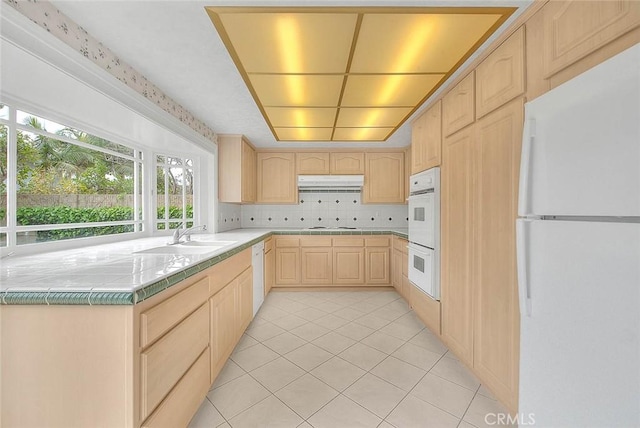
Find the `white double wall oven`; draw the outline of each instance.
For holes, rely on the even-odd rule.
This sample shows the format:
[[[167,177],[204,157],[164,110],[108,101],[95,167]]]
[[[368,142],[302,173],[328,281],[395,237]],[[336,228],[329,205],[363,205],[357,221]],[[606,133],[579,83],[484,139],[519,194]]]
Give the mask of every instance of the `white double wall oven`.
[[[436,167],[411,176],[410,181],[409,214],[409,235],[408,256],[409,280],[434,300],[440,300],[440,274],[439,270],[440,260],[440,169]]]

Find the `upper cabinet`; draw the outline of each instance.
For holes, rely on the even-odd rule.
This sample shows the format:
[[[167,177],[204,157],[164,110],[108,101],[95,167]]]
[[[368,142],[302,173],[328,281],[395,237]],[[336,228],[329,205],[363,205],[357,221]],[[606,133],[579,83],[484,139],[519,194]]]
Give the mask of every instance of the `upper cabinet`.
[[[448,136],[474,122],[475,118],[475,104],[474,100],[475,86],[474,72],[473,71],[468,75],[449,92],[442,98],[442,124],[445,136]]]
[[[482,62],[476,69],[476,117],[480,118],[518,96],[524,93],[525,87],[524,58],[524,28],[520,28]]]
[[[559,1],[549,2],[544,8],[544,77],[547,78],[583,58],[635,28],[640,26],[640,3],[636,0],[610,0],[608,1]],[[602,57],[598,62],[606,59]]]
[[[411,173],[415,174],[440,165],[441,161],[442,121],[442,102],[439,100],[421,115],[412,125],[411,162]]]
[[[251,203],[256,201],[256,154],[255,150],[248,140],[243,135],[223,135],[221,133],[218,137],[219,175],[218,190],[220,202],[233,203]]]
[[[330,173],[330,154],[326,152],[322,152],[310,153],[302,152],[296,154],[296,164],[297,174],[304,175],[322,175]]]
[[[330,173],[336,175],[357,175],[364,174],[365,170],[365,159],[364,153],[349,153],[345,152],[343,153],[339,152],[333,153],[330,153]]]
[[[400,152],[390,153],[374,153],[365,153],[365,179],[362,194],[362,199],[363,203],[406,203],[405,196],[404,153]]]
[[[297,197],[296,166],[295,157],[295,153],[290,153],[261,152],[257,154],[257,177],[258,181],[257,192],[257,202],[270,204],[275,203],[297,203]]]

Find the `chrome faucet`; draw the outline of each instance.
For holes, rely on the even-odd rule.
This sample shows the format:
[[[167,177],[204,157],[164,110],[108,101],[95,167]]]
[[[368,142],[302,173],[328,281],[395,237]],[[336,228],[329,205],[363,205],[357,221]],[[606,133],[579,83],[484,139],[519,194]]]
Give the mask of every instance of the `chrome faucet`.
[[[206,225],[197,226],[193,226],[189,228],[185,229],[181,231],[180,227],[185,223],[181,222],[178,226],[173,235],[172,241],[169,243],[170,245],[179,244],[182,237],[186,237],[186,241],[190,241],[190,234],[197,230],[201,230],[206,231],[207,229]]]

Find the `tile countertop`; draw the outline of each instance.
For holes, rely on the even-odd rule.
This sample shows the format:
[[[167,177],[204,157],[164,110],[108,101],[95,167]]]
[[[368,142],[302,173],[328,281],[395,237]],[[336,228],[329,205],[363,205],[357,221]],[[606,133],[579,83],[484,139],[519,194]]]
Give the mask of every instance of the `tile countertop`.
[[[69,250],[41,253],[35,255],[3,258],[0,264],[0,304],[67,304],[90,305],[130,305],[138,303],[187,278],[273,235],[366,235],[393,234],[407,239],[407,228],[325,229],[234,229],[216,234],[192,234],[192,241],[234,241],[229,245],[209,252],[199,247],[199,254],[167,254],[137,253],[151,248],[164,246],[170,240],[170,236],[136,239]]]

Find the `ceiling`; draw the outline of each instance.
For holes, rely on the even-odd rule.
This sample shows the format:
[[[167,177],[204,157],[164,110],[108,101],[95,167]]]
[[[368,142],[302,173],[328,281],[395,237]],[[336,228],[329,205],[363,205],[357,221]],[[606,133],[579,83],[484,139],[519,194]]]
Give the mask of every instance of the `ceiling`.
[[[341,139],[337,126],[331,142],[321,142],[329,138],[312,138],[310,142],[282,142],[277,140],[276,135],[282,140],[293,140],[292,135],[274,133],[274,124],[286,119],[288,112],[275,103],[268,122],[264,114],[268,105],[255,102],[255,96],[245,83],[246,76],[240,72],[206,12],[205,7],[243,6],[252,7],[315,7],[320,6],[341,7],[444,7],[462,6],[475,7],[515,7],[519,8],[480,49],[491,42],[510,22],[530,4],[532,0],[526,0],[406,1],[347,0],[339,1],[225,1],[122,1],[118,0],[92,1],[51,1],[58,8],[121,58],[140,72],[167,94],[218,133],[245,134],[255,146],[264,148],[283,147],[402,147],[410,144],[410,122],[420,111],[420,106],[395,106],[399,111],[381,110],[368,114],[379,115],[392,133],[384,142],[378,142],[380,135],[363,135],[366,141],[354,142],[344,132]],[[354,105],[343,118],[334,119],[335,124],[350,124],[363,114]],[[363,77],[360,86],[371,87],[380,76],[372,74]],[[396,130],[393,125],[394,119],[401,124]],[[255,84],[269,87],[269,81]],[[326,113],[325,121],[329,124],[331,115]],[[435,90],[432,95],[436,97],[440,90]],[[475,53],[466,62],[473,61]]]
[[[277,141],[385,141],[459,65],[514,12],[514,8],[308,8],[208,7],[207,11]]]

